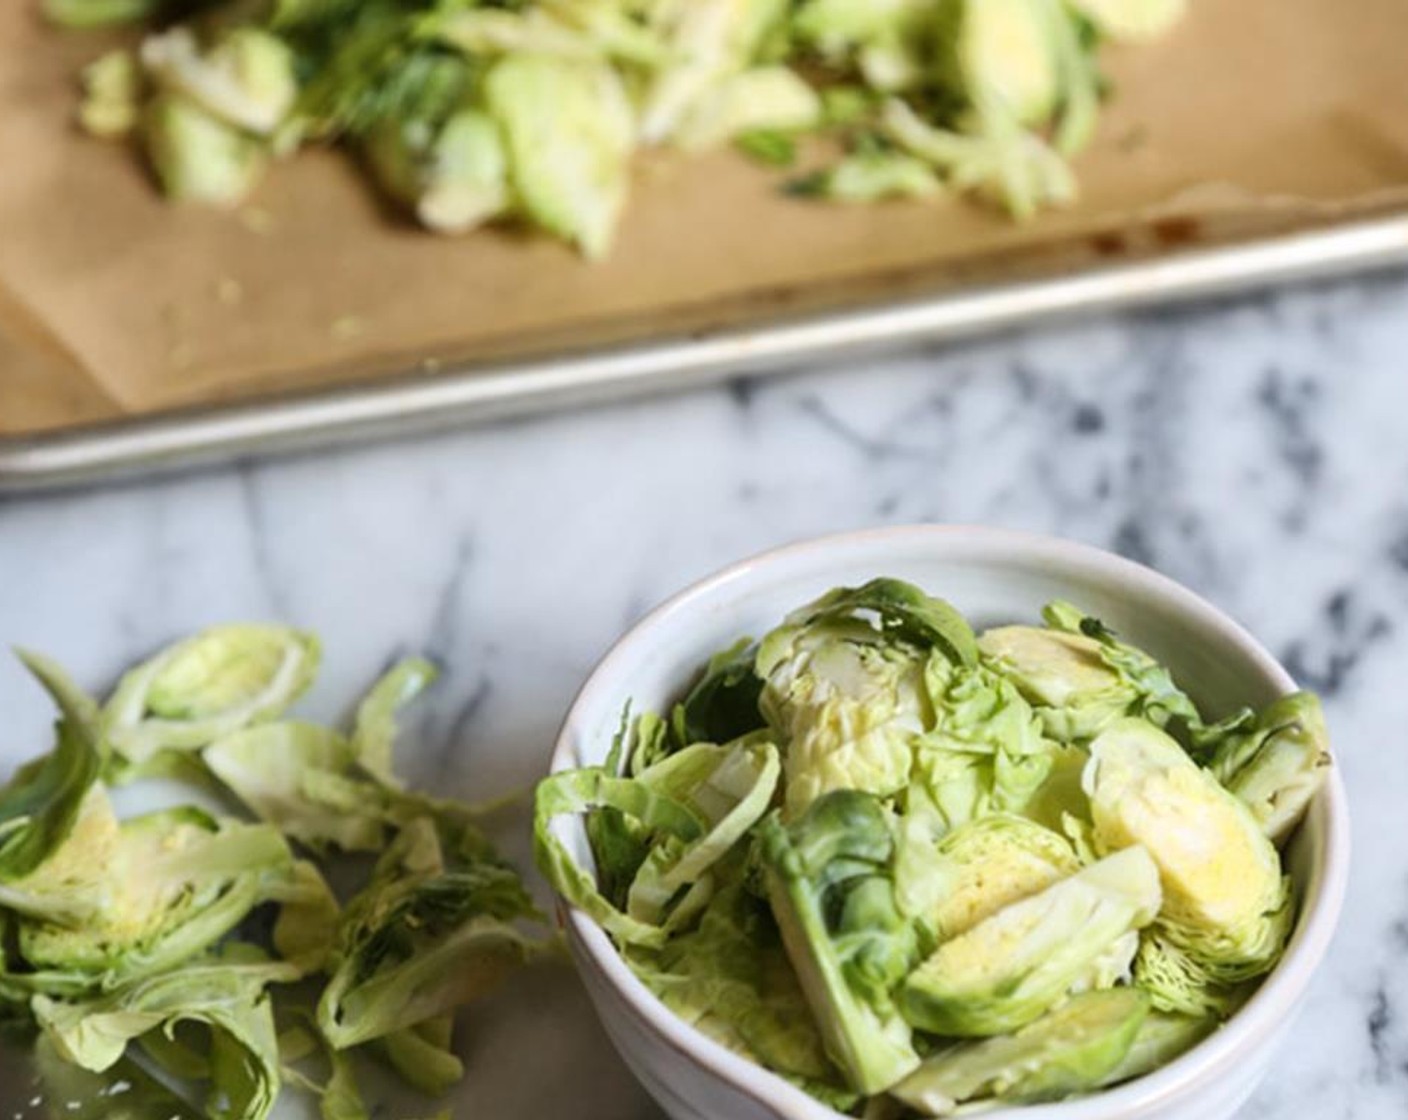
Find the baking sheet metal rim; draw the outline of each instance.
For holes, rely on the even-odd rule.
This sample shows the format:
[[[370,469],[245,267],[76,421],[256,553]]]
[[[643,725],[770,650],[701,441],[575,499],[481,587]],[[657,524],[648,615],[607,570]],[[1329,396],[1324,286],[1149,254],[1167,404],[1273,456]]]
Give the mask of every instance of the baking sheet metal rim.
[[[734,376],[794,369],[811,358],[824,360],[969,335],[1058,316],[1188,299],[1249,287],[1332,276],[1408,263],[1408,211],[1219,247],[1184,251],[1137,262],[1094,267],[1070,275],[1005,283],[699,335],[667,337],[624,346],[497,364],[468,363],[425,378],[381,381],[309,394],[119,421],[46,435],[0,439],[0,493],[23,492],[220,462],[263,453],[294,451],[484,422],[653,391],[682,390]]]

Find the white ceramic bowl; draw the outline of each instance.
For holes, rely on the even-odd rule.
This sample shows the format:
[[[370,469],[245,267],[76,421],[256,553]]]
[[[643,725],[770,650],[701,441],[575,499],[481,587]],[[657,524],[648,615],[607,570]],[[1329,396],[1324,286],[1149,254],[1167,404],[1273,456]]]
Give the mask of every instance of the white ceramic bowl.
[[[797,544],[734,565],[675,596],[629,631],[598,665],[570,709],[552,760],[553,771],[602,763],[627,700],[636,708],[664,709],[706,657],[745,634],[760,635],[789,611],[836,585],[860,583],[880,575],[908,580],[952,602],[978,627],[1036,619],[1040,606],[1052,598],[1068,598],[1170,666],[1179,681],[1213,717],[1243,704],[1261,705],[1294,688],[1290,675],[1246,631],[1193,593],[1147,568],[1093,548],[1056,539],[985,528],[924,526],[846,534]],[[1250,1095],[1291,1023],[1335,929],[1347,880],[1349,833],[1344,790],[1334,770],[1287,851],[1300,902],[1298,923],[1283,959],[1243,1009],[1219,1031],[1177,1061],[1134,1082],[1080,1100],[985,1113],[997,1120],[1225,1120]],[[674,1120],[837,1120],[837,1115],[782,1079],[719,1046],[675,1017],[625,966],[607,935],[581,911],[561,906],[568,941],[604,1028],[632,1071]],[[562,835],[578,859],[590,865],[590,852],[580,823],[564,822]]]

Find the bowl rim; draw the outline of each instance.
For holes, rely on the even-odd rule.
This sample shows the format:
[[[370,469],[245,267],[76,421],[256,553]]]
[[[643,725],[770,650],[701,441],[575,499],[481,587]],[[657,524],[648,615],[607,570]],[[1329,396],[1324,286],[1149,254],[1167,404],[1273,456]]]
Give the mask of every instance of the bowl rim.
[[[570,705],[550,759],[551,774],[577,765],[574,748],[587,714],[611,699],[617,668],[666,621],[693,611],[702,602],[768,569],[853,551],[883,550],[886,546],[930,546],[952,557],[1000,551],[1096,576],[1117,591],[1155,599],[1236,647],[1284,694],[1298,687],[1286,669],[1240,624],[1187,587],[1151,568],[1092,545],[1052,535],[968,524],[918,524],[849,531],[800,540],[738,560],[690,584],[641,617],[600,658]],[[1069,1101],[998,1109],[986,1114],[998,1120],[1136,1120],[1153,1115],[1169,1101],[1216,1081],[1244,1064],[1261,1045],[1289,1023],[1335,932],[1347,887],[1350,837],[1347,801],[1340,767],[1336,764],[1309,811],[1321,815],[1321,843],[1312,867],[1299,919],[1282,959],[1241,1009],[1209,1037],[1167,1065],[1123,1085]],[[558,897],[556,907],[579,969],[591,968],[620,998],[620,1004],[640,1028],[781,1120],[843,1120],[843,1116],[776,1074],[717,1043],[674,1014],[629,969],[609,936],[592,918]]]

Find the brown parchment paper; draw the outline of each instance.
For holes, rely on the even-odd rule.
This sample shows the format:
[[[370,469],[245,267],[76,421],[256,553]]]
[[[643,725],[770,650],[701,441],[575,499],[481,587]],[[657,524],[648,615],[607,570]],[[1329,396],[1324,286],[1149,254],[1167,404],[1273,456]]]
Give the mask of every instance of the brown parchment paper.
[[[617,247],[608,262],[589,265],[547,238],[496,230],[445,241],[419,231],[386,209],[343,154],[307,153],[276,169],[249,205],[233,215],[170,205],[160,198],[131,149],[81,136],[73,126],[77,69],[107,44],[100,36],[58,32],[43,25],[27,0],[0,4],[0,437],[421,371],[455,360],[516,356],[766,318],[788,312],[1005,278],[1072,271],[1095,259],[1146,254],[1319,223],[1408,203],[1408,0],[1194,0],[1190,19],[1163,43],[1108,54],[1116,92],[1093,148],[1078,161],[1080,205],[1022,226],[961,200],[846,208],[793,200],[776,191],[781,177],[726,152],[699,159],[661,156],[642,161]]]

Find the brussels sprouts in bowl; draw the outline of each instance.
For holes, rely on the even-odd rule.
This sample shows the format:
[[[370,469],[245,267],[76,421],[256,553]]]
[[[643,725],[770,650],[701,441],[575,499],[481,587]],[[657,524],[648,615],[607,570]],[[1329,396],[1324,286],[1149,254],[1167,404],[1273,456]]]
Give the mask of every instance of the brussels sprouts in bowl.
[[[977,1111],[1069,1120],[1229,1117],[1258,1081],[1334,931],[1348,866],[1347,817],[1317,705],[1249,635],[1194,595],[1155,573],[1091,547],[988,529],[918,527],[841,536],[790,547],[735,566],[672,599],[623,638],[591,676],[569,714],[538,803],[538,861],[562,895],[565,932],[605,1028],[632,1069],[673,1117],[940,1116]]]

